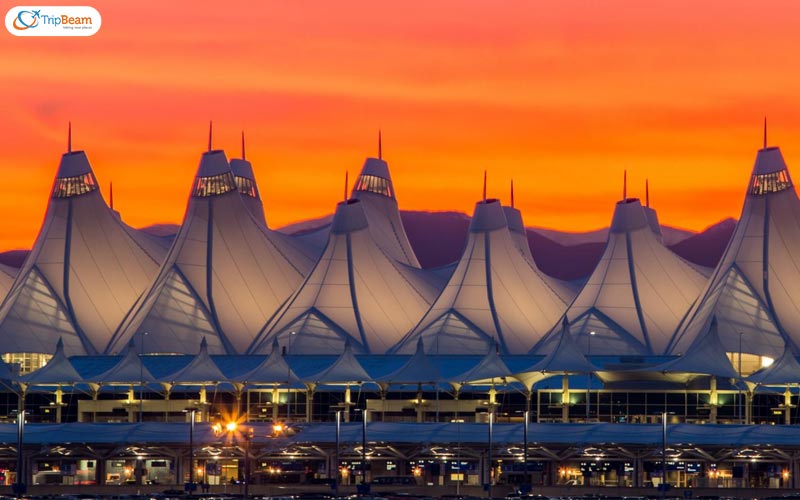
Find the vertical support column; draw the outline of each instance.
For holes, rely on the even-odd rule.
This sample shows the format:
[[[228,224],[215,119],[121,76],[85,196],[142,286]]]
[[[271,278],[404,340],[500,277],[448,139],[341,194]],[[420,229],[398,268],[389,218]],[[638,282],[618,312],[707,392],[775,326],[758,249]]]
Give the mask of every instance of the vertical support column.
[[[245,398],[244,419],[245,423],[250,423],[251,394],[250,390],[245,389]]]
[[[540,391],[536,390],[536,422],[540,424],[541,418],[541,396]]]
[[[715,424],[717,423],[718,409],[718,403],[717,380],[713,375],[710,379],[709,404],[710,411],[709,416],[709,423]]]
[[[351,398],[351,394],[350,385],[348,384],[345,389],[345,398],[344,421],[346,422],[350,422],[350,414]]]
[[[745,392],[745,424],[749,425],[753,423],[753,392],[749,387]]]
[[[273,422],[277,422],[279,417],[279,394],[278,387],[274,385],[272,392],[272,418]]]
[[[207,422],[208,420],[207,392],[205,385],[201,386],[199,395],[200,397],[200,422]]]
[[[785,406],[784,415],[784,425],[791,425],[791,410],[792,406],[791,399],[791,391],[787,385],[784,395],[784,408]]]
[[[416,396],[416,422],[420,423],[424,422],[423,394],[421,384],[418,384],[418,388]]]
[[[307,389],[306,394],[305,414],[306,422],[311,423],[313,418],[313,403],[314,395],[315,391],[313,386],[309,386]]]
[[[101,485],[105,484],[106,476],[105,478],[106,464],[105,459],[101,458],[97,458],[95,461],[95,480],[96,484]]]
[[[62,423],[62,412],[63,396],[63,392],[60,385],[58,385],[55,394],[56,418],[56,423]]]
[[[570,401],[569,380],[568,375],[564,374],[562,377],[562,423],[569,423],[569,405]]]
[[[135,400],[135,393],[132,384],[129,389],[128,396],[128,423],[132,423],[136,422],[136,415],[134,402]]]

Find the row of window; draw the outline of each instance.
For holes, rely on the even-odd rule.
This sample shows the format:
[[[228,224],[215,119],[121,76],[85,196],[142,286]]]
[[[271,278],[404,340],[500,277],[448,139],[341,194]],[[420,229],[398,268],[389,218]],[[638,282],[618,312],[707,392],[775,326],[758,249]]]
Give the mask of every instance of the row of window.
[[[90,172],[79,176],[57,178],[54,185],[52,193],[52,198],[66,198],[74,196],[78,196],[98,189],[97,183],[92,173]]]
[[[205,177],[197,177],[192,191],[192,196],[197,197],[204,197],[220,195],[237,189],[232,173],[226,172],[215,176]]]
[[[254,198],[259,199],[259,195],[255,181],[244,177],[239,176],[235,176],[235,180],[237,188],[240,194]]]
[[[792,188],[792,183],[787,170],[784,169],[778,172],[763,174],[756,174],[752,176],[749,194],[760,195],[777,192],[787,189]]]
[[[392,190],[388,180],[380,177],[365,174],[360,176],[357,181],[354,190],[357,191],[364,191],[371,192],[383,195],[392,199],[393,195]]]

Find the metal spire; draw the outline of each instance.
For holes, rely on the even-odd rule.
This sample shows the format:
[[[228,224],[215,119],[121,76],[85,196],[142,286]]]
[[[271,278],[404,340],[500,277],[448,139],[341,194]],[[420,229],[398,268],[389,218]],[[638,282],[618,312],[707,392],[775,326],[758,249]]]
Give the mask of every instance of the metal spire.
[[[242,160],[246,160],[245,151],[245,138],[244,131],[242,131],[241,136],[241,152]]]
[[[71,126],[71,121],[69,121],[68,124],[68,151],[66,152],[71,153],[72,151],[72,147],[71,143],[72,139]]]
[[[514,208],[514,185],[513,178],[511,179],[510,190],[510,197],[511,207]]]
[[[765,115],[764,119],[763,134],[763,148],[766,149],[767,147],[767,119]]]
[[[113,212],[114,206],[113,187],[113,181],[110,181],[109,192],[109,197],[110,207]]]
[[[345,181],[344,188],[344,201],[346,202],[348,199],[348,195],[347,190],[348,192],[349,176],[349,171],[346,171]]]
[[[209,120],[209,124],[208,143],[208,152],[212,151],[212,138],[213,122]]]
[[[624,170],[623,185],[623,201],[627,200],[627,170]]]
[[[650,180],[646,179],[646,207],[650,208],[649,207],[650,205],[649,196],[649,181]]]
[[[486,201],[487,193],[487,172],[485,169],[484,173],[483,184],[483,199],[484,203]]]
[[[381,131],[379,128],[378,143],[378,159],[381,159],[382,161],[382,136]]]

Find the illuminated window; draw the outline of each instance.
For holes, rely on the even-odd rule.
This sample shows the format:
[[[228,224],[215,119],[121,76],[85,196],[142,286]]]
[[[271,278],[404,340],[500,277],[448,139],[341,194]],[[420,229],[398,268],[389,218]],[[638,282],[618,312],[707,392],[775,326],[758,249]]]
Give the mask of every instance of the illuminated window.
[[[756,174],[752,176],[749,194],[756,195],[762,195],[781,191],[793,187],[792,182],[786,169],[780,171],[766,174]]]
[[[239,176],[235,176],[235,180],[237,188],[240,194],[254,198],[258,199],[259,197],[256,184],[254,180]]]
[[[355,186],[355,191],[365,191],[380,194],[392,198],[393,194],[388,180],[380,177],[365,174],[360,176]]]
[[[741,366],[739,358],[740,353],[736,352],[728,352],[727,356],[734,368],[738,371],[741,369],[742,376],[748,376],[757,371],[763,368],[766,368],[774,363],[774,359],[766,356],[762,356],[746,353],[741,353]]]
[[[206,197],[220,195],[232,191],[236,189],[236,185],[231,172],[224,173],[208,177],[197,177],[192,192],[192,196],[197,197]]]
[[[17,364],[20,366],[20,374],[23,375],[29,373],[45,366],[53,356],[49,354],[37,353],[6,353],[2,355],[3,361],[10,365]]]
[[[52,195],[53,198],[65,198],[82,195],[98,189],[96,181],[92,173],[91,172],[78,176],[57,178],[54,185]]]

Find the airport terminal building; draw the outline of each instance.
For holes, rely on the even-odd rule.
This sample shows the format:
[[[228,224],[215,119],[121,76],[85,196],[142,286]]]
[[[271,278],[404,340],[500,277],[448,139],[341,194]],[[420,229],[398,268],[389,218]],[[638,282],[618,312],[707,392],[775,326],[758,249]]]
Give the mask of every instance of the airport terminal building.
[[[381,156],[367,159],[349,195],[337,205],[330,225],[293,236],[269,228],[252,166],[244,157],[230,160],[209,141],[191,185],[184,221],[174,238],[156,237],[128,226],[104,199],[87,155],[68,146],[56,173],[46,215],[32,250],[21,268],[0,267],[0,422],[0,483],[55,484],[181,484],[189,480],[220,484],[249,475],[252,482],[350,482],[395,476],[440,486],[493,484],[576,485],[646,487],[667,483],[681,487],[721,486],[794,488],[800,450],[796,427],[800,363],[800,202],[780,150],[766,145],[757,154],[738,225],[715,270],[686,262],[664,246],[655,209],[626,193],[614,208],[605,249],[594,271],[582,283],[562,282],[538,268],[518,209],[484,195],[476,204],[460,260],[442,268],[422,269],[403,227],[388,165]]]

